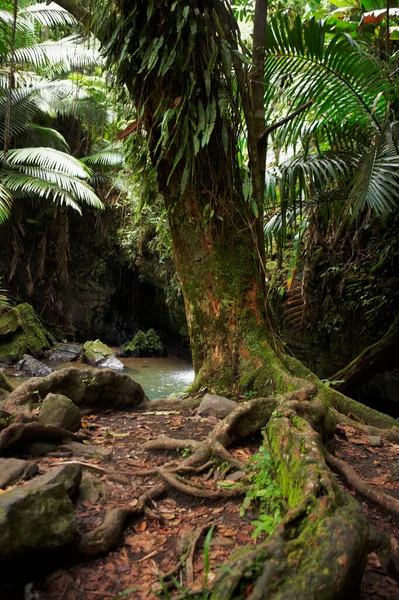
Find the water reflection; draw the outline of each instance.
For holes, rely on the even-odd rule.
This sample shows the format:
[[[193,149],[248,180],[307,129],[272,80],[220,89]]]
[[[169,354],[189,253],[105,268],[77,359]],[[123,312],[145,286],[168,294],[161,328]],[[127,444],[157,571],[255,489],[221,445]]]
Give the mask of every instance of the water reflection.
[[[194,372],[192,364],[182,359],[171,357],[165,358],[119,358],[126,365],[123,373],[129,376],[141,384],[150,400],[160,397],[165,397],[171,394],[180,393],[184,391],[194,380]],[[86,363],[74,362],[54,366],[57,370],[71,366],[79,368],[91,368]]]

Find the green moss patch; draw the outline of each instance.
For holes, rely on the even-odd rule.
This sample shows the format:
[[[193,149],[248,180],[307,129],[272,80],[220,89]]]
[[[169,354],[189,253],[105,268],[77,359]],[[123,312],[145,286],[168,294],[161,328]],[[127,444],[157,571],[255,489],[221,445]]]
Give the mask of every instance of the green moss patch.
[[[31,305],[25,303],[17,306],[8,311],[6,314],[0,317],[0,361],[9,364],[16,362],[22,358],[24,354],[29,354],[37,357],[52,346],[54,341],[51,335],[43,326]]]

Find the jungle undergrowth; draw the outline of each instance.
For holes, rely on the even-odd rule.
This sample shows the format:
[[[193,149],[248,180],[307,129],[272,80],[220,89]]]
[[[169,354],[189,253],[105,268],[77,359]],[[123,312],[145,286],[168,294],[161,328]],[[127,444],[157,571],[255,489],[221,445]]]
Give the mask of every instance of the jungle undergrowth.
[[[274,469],[272,459],[269,452],[264,446],[260,446],[259,451],[250,459],[248,480],[249,486],[240,509],[240,516],[243,516],[248,509],[252,508],[256,508],[259,514],[257,519],[251,522],[255,529],[252,535],[255,539],[260,535],[265,533],[269,535],[273,533],[274,530],[283,517],[283,509],[282,492],[276,484],[275,478],[273,476]]]

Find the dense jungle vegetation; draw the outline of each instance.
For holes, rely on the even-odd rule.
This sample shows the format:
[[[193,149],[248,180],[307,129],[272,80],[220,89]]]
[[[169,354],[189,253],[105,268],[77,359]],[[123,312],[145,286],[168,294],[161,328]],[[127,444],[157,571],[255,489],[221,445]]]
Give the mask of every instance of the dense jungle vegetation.
[[[198,592],[197,598],[347,599],[357,592],[370,546],[385,552],[397,576],[399,553],[392,536],[375,541],[358,501],[339,486],[330,468],[335,469],[360,493],[357,477],[334,454],[331,442],[337,427],[348,426],[398,444],[397,423],[377,401],[368,406],[354,398],[378,397],[382,374],[398,372],[398,275],[399,127],[398,123],[399,9],[391,0],[288,1],[242,0],[107,0],[100,3],[66,0],[51,4],[3,1],[0,10],[0,140],[0,316],[17,303],[29,303],[56,337],[81,342],[97,337],[117,347],[131,339],[141,323],[184,345],[189,342],[196,378],[189,391],[195,400],[207,390],[240,402],[202,441],[178,440],[163,435],[146,443],[149,450],[189,450],[179,466],[157,468],[157,476],[170,487],[201,498],[217,498],[208,490],[202,494],[176,473],[198,472],[213,459],[241,472],[245,466],[227,448],[262,431],[265,451],[258,460],[258,473],[248,479],[270,501],[257,523],[265,538],[231,560],[212,585]],[[55,391],[44,383],[25,397],[7,389],[4,410],[14,415],[41,390]],[[398,517],[397,502],[381,495],[371,498]],[[74,383],[87,393],[87,378]],[[226,497],[236,495],[238,487],[225,490]]]

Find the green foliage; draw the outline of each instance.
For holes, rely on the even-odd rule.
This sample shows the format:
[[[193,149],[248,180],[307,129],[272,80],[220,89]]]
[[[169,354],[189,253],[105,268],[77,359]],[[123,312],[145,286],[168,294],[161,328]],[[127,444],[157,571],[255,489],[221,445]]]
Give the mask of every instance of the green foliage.
[[[250,508],[256,508],[259,515],[257,519],[252,522],[255,527],[253,534],[255,538],[264,533],[271,534],[274,530],[277,524],[281,521],[283,511],[281,490],[276,485],[273,475],[273,467],[272,460],[268,451],[261,445],[258,453],[253,456],[250,462],[249,471],[248,482],[250,486],[241,507],[240,511],[241,517]]]
[[[133,340],[124,346],[123,351],[125,356],[147,357],[158,356],[164,356],[164,349],[161,341],[154,329],[149,329],[147,332],[139,331],[136,335]]]
[[[180,172],[177,180],[181,192],[196,181],[194,164],[201,152],[216,136],[220,143],[220,151],[227,155],[231,150],[227,127],[237,131],[240,121],[235,101],[236,92],[232,74],[233,49],[226,38],[218,9],[225,11],[222,2],[212,7],[205,4],[200,10],[194,0],[179,0],[154,7],[154,3],[140,1],[133,4],[123,0],[116,2],[111,1],[97,8],[96,20],[102,37],[109,40],[105,50],[109,63],[113,65],[116,81],[123,85],[129,80],[129,90],[133,95],[139,119],[151,112],[151,122],[144,120],[151,130],[155,146],[153,153],[159,163],[164,160],[170,166],[167,184],[171,182],[176,169]]]
[[[0,54],[3,64],[9,65],[10,75],[5,70],[0,77],[0,144],[7,150],[0,156],[0,224],[8,217],[13,198],[25,196],[49,199],[56,203],[70,206],[80,211],[79,203],[85,203],[97,208],[102,208],[101,202],[87,182],[90,172],[74,158],[69,156],[67,143],[59,133],[37,121],[57,114],[55,106],[74,91],[71,82],[52,81],[48,78],[54,73],[60,74],[72,69],[93,66],[99,60],[97,50],[83,47],[81,37],[74,35],[57,40],[38,41],[42,27],[68,27],[75,24],[75,20],[68,12],[54,4],[47,6],[40,4],[18,9],[15,40],[12,44],[13,14],[2,9],[0,16]],[[29,141],[34,147],[26,147]]]
[[[297,16],[294,20],[287,14],[277,14],[268,22],[268,52],[265,74],[266,92],[265,97],[269,121],[277,120],[311,101],[311,106],[270,134],[277,157],[285,152],[293,156],[268,169],[266,177],[268,220],[265,227],[266,242],[271,251],[275,242],[280,250],[286,245],[289,233],[294,240],[293,260],[287,280],[289,288],[299,257],[301,241],[306,231],[316,220],[327,230],[332,222],[338,223],[338,236],[369,208],[376,214],[382,214],[396,208],[399,197],[397,127],[390,112],[390,101],[395,97],[397,85],[388,62],[377,59],[368,43],[359,44],[346,34],[331,32],[331,27],[324,21],[318,21],[314,18],[306,21]],[[307,238],[308,242],[313,238],[310,232]]]
[[[204,541],[204,548],[203,552],[204,556],[204,582],[202,590],[198,593],[194,593],[188,588],[184,586],[174,577],[171,578],[178,592],[172,596],[165,583],[162,577],[160,577],[161,591],[157,595],[167,600],[187,600],[190,598],[196,598],[196,600],[209,600],[212,591],[208,589],[208,582],[210,570],[210,554],[211,540],[215,527],[213,524],[208,530],[207,534]]]

